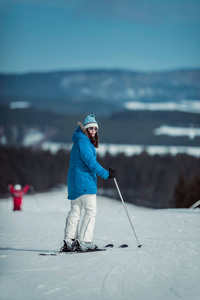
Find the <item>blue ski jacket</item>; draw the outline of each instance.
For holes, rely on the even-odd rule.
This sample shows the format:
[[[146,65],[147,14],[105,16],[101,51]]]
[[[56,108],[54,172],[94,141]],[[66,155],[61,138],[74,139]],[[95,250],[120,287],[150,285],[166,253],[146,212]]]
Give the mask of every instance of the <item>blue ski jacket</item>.
[[[85,128],[79,126],[72,136],[72,139],[74,143],[71,150],[69,167],[67,179],[68,193],[68,200],[74,200],[79,197],[85,194],[97,194],[97,175],[105,179],[107,179],[109,175],[109,171],[105,169],[97,162],[96,158],[97,156],[95,148],[92,144],[90,140],[87,135],[81,130]]]

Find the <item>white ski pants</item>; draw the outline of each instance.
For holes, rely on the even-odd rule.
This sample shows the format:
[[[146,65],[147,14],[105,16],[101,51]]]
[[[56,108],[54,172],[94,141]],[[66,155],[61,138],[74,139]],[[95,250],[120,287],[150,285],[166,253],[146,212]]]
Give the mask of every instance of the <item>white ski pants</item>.
[[[71,240],[72,239],[79,239],[79,241],[86,242],[92,242],[93,240],[93,232],[95,223],[95,219],[97,210],[97,205],[96,194],[87,194],[82,196],[81,196],[74,200],[70,200],[71,204],[71,210],[70,210],[66,219],[66,223],[64,233],[64,239],[66,242]],[[80,227],[80,231],[79,228],[79,223],[81,215],[82,210],[84,207],[84,213],[82,221]]]

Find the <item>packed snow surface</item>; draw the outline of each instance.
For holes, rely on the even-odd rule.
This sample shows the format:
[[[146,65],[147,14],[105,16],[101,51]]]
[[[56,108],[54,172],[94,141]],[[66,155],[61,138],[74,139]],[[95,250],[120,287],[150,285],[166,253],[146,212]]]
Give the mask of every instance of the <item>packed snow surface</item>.
[[[69,208],[69,202],[66,198],[66,190],[62,190],[41,194],[24,196],[23,211],[19,212],[12,212],[12,200],[0,199],[0,210],[0,299],[6,300],[31,299],[44,299],[93,300],[106,299],[156,300],[190,299],[195,300],[200,299],[200,287],[199,283],[200,265],[200,220],[199,209],[178,209],[156,210],[139,208],[130,204],[126,204],[129,214],[142,248],[138,248],[136,241],[121,202],[107,198],[98,196],[98,211],[94,236],[94,242],[100,246],[112,243],[117,246],[123,243],[128,243],[130,248],[120,249],[111,249],[101,252],[68,255],[64,253],[57,256],[39,256],[40,252],[57,250],[62,246],[63,232],[66,214]]]

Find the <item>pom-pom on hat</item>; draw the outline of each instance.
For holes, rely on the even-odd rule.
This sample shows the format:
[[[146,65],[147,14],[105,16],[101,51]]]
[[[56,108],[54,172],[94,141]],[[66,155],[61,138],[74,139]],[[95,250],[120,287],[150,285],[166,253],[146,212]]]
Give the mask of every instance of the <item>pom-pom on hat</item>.
[[[83,127],[86,129],[90,127],[97,127],[98,129],[98,125],[95,119],[95,115],[93,114],[88,114],[83,123]]]

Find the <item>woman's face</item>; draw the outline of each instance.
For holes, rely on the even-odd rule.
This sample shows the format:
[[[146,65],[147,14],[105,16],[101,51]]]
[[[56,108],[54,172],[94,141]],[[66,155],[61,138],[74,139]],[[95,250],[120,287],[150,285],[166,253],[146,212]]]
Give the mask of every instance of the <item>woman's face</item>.
[[[97,131],[97,127],[89,127],[88,130],[91,136],[94,137]]]

